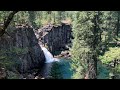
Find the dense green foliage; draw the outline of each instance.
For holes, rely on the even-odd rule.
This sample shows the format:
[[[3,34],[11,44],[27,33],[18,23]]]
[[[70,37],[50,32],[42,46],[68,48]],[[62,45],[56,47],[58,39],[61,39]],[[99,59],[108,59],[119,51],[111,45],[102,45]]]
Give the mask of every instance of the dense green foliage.
[[[14,17],[14,18],[10,24],[11,25],[25,24],[29,24],[33,26],[35,28],[39,28],[45,25],[50,24],[58,25],[62,23],[62,22],[71,24],[72,26],[72,33],[73,37],[72,42],[72,47],[70,50],[71,54],[71,58],[70,67],[73,71],[72,77],[70,78],[79,79],[83,78],[82,79],[86,77],[90,79],[94,79],[97,78],[102,79],[106,79],[110,78],[110,74],[111,72],[115,74],[117,78],[119,78],[120,68],[119,62],[115,67],[110,67],[111,62],[115,63],[115,60],[120,60],[120,48],[118,44],[120,40],[120,11],[19,11]],[[11,50],[5,51],[1,49],[0,54],[0,63],[5,66],[9,68],[14,65],[18,65],[19,62],[16,62],[16,58],[13,58],[13,55],[21,55],[27,53],[28,49],[24,49],[14,48]],[[54,63],[52,68],[52,72],[51,73],[54,78],[61,78],[61,72],[59,67],[62,67],[62,65],[57,63]],[[10,11],[0,11],[0,22],[3,23],[8,15],[9,15]],[[58,52],[56,51],[56,53],[60,53]],[[7,53],[8,55],[4,54]]]
[[[112,61],[116,60],[120,60],[120,48],[118,47],[111,48],[113,47],[109,48],[109,51],[106,51],[104,55],[105,56],[100,56],[100,58],[102,62],[102,63],[107,64],[111,62]]]
[[[120,66],[118,62],[115,60],[118,60],[119,62],[120,58],[120,48],[118,47],[110,47],[108,52],[107,50],[104,55],[99,57],[103,64],[103,65],[107,65],[106,66],[105,68],[109,68],[106,70],[109,70],[109,74],[111,74],[112,73],[115,77],[116,78],[120,77],[119,76],[120,70]],[[99,69],[98,70],[99,72]],[[103,72],[103,71],[102,70],[102,72]],[[106,75],[107,75],[107,74],[106,73]],[[110,76],[109,77],[110,79]]]
[[[103,64],[116,59],[119,59],[119,47],[114,44],[118,42],[116,41],[119,41],[119,21],[120,15],[119,11],[94,11],[96,12],[92,11],[77,11],[72,14],[73,23],[72,21],[73,29],[73,36],[74,36],[72,48],[71,50],[73,62],[72,65],[73,70],[75,71],[74,75],[78,74],[83,73],[84,76],[85,72],[89,72],[89,62],[93,60],[94,63],[97,63],[97,61],[101,60]],[[97,75],[101,77],[101,74],[104,76],[105,75],[107,75],[104,77],[108,77],[108,73],[110,69],[103,65],[98,65],[99,69],[97,69]],[[111,51],[108,51],[110,46],[115,46],[117,47],[109,50]],[[98,74],[100,70],[102,72],[99,74]],[[101,56],[99,59],[99,55]],[[118,68],[117,66],[116,68]],[[77,70],[78,68],[78,72]],[[81,75],[77,75],[79,76]],[[78,78],[80,77],[76,77]],[[117,52],[114,52],[115,51]]]
[[[76,12],[74,16],[72,17],[74,17],[73,26],[73,36],[74,36],[72,49],[71,50],[73,61],[73,65],[77,67],[74,68],[79,71],[81,70],[80,68],[82,67],[83,69],[84,70],[80,71],[84,73],[82,75],[86,76],[86,73],[91,74],[91,73],[93,74],[92,72],[94,72],[94,74],[93,77],[89,75],[90,77],[88,78],[94,78],[92,77],[96,78],[96,68],[97,66],[96,65],[99,51],[100,37],[99,39],[100,33],[100,27],[99,29],[100,18],[99,18],[101,13],[96,11],[97,12],[91,11],[92,12],[87,11],[89,12],[81,11],[83,12]],[[93,68],[93,71],[92,71],[88,69]],[[79,74],[81,72],[78,72]],[[77,71],[75,72],[77,73]]]

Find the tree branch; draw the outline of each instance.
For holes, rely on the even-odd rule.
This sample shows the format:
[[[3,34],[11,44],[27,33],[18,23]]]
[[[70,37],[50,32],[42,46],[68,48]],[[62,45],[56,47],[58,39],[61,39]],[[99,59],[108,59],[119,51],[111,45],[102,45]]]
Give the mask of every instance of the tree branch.
[[[0,30],[0,38],[5,32],[5,31],[12,20],[14,16],[18,11],[12,11],[9,15],[7,19],[5,20],[2,30]]]

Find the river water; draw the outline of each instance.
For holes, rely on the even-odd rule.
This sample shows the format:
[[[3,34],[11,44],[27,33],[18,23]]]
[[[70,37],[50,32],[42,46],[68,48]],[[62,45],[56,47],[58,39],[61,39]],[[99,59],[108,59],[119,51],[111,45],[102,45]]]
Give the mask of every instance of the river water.
[[[41,46],[41,50],[42,49],[45,56],[45,58],[46,60],[44,65],[42,69],[41,68],[40,76],[44,78],[48,78],[50,75],[51,70],[53,62],[59,62],[60,68],[60,70],[62,74],[63,79],[71,79],[71,77],[73,72],[69,69],[71,68],[70,64],[70,60],[69,60],[62,58],[63,59],[54,58],[53,56],[45,47]]]
[[[42,49],[45,56],[45,58],[46,60],[44,65],[40,73],[42,77],[47,78],[45,77],[49,77],[52,65],[52,63],[57,61],[58,63],[59,59],[58,58],[54,58],[52,54],[43,46],[41,44],[41,49]]]

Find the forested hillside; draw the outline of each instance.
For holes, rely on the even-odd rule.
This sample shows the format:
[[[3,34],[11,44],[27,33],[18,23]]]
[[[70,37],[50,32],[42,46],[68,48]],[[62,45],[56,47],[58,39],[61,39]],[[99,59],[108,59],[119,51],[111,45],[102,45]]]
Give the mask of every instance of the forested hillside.
[[[0,79],[120,79],[120,11],[0,11]]]

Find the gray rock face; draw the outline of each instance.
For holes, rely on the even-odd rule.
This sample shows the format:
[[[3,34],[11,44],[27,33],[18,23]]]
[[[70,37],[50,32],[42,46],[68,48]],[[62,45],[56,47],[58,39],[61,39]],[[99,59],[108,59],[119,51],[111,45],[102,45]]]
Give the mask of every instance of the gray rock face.
[[[4,51],[6,50],[8,51],[4,53],[5,55],[14,57],[15,59],[16,57],[16,63],[17,61],[19,62],[19,66],[18,70],[23,73],[27,71],[28,70],[41,67],[42,63],[43,64],[45,60],[45,58],[40,46],[39,47],[38,41],[34,33],[33,28],[32,28],[28,26],[21,26],[17,27],[13,27],[11,28],[9,27],[7,31],[10,35],[9,37],[7,34],[5,34],[1,37],[0,38],[0,50]],[[10,52],[12,53],[7,53]]]
[[[70,40],[72,36],[71,34],[71,30],[72,30],[70,25],[63,24],[59,26],[48,25],[40,29],[39,28],[37,32],[36,30],[36,35],[39,40],[39,43],[42,44],[47,45],[48,48],[50,52],[54,55],[55,53],[55,51],[61,51],[66,49],[66,45],[72,41]]]

